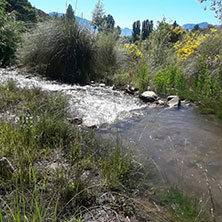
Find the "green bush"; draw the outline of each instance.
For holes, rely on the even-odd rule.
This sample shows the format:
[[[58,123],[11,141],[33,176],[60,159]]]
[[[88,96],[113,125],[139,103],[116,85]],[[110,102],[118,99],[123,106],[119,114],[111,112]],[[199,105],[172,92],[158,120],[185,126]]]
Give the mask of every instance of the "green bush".
[[[14,61],[18,42],[20,41],[20,33],[24,28],[24,27],[21,23],[13,21],[13,16],[7,14],[4,9],[4,5],[0,5],[1,9],[0,14],[0,66],[4,67],[9,65],[10,63]]]
[[[150,83],[151,73],[148,66],[144,63],[141,63],[137,68],[137,69],[133,77],[133,85],[137,88],[138,88],[140,92],[146,91]]]
[[[100,78],[104,79],[108,81],[112,81],[113,75],[118,69],[122,63],[124,59],[124,55],[123,48],[120,43],[119,43],[117,34],[114,32],[108,32],[106,33],[100,32],[97,37],[97,43],[96,41],[97,49],[97,54],[95,62],[96,70],[97,74],[99,74]]]
[[[71,83],[86,83],[89,79],[90,73],[92,73],[92,66],[91,66],[95,53],[94,39],[89,30],[81,28],[72,20],[58,18],[53,20],[38,24],[36,28],[32,29],[30,33],[24,35],[24,41],[21,48],[19,49],[17,57],[21,65],[28,67],[30,71],[35,71],[49,77]]]
[[[164,20],[160,22],[159,23],[157,29],[155,30],[151,33],[149,38],[142,43],[143,52],[144,56],[149,62],[153,69],[157,69],[161,67],[165,66],[172,60],[174,52],[173,47],[173,43],[171,42],[172,34],[171,26]]]
[[[160,69],[158,70],[155,76],[155,86],[158,93],[163,94],[178,92],[182,92],[185,90],[186,86],[186,82],[182,74],[182,72],[178,67],[174,65],[171,65],[167,67],[162,69]]]

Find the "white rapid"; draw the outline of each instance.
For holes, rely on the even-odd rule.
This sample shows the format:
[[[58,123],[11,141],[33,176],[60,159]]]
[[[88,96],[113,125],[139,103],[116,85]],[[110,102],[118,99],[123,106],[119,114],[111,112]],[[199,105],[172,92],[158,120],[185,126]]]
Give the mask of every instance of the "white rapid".
[[[77,117],[83,119],[83,125],[88,127],[95,126],[99,126],[103,124],[110,124],[118,120],[123,120],[131,117],[136,115],[141,115],[140,108],[144,107],[140,101],[140,100],[134,97],[127,95],[120,91],[116,91],[112,90],[112,87],[91,85],[83,86],[63,84],[59,83],[55,81],[50,81],[46,79],[31,75],[22,73],[17,70],[11,70],[0,69],[0,82],[4,84],[10,80],[14,81],[18,87],[25,88],[41,88],[42,90],[56,92],[61,92],[69,96],[69,104],[70,102],[69,110],[71,117]]]

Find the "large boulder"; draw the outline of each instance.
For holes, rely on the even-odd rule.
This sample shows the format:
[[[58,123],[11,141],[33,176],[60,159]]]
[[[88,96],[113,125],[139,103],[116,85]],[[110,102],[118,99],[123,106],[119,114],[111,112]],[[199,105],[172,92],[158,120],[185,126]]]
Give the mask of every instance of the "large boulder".
[[[151,91],[147,91],[143,92],[140,96],[141,100],[145,101],[143,102],[148,102],[152,103],[156,101],[157,101],[158,97],[155,92]]]
[[[173,107],[177,108],[181,105],[181,101],[179,97],[174,95],[172,96],[168,96],[167,101],[167,106],[168,104],[169,108],[173,108]]]

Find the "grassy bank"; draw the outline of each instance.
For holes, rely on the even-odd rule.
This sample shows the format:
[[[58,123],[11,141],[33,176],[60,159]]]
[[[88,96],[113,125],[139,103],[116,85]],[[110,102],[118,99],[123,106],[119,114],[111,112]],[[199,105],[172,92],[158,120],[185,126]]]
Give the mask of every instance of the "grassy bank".
[[[28,90],[18,89],[12,81],[5,86],[0,86],[0,113],[6,115],[0,118],[0,158],[7,158],[6,162],[1,160],[0,183],[0,221],[71,221],[86,221],[94,218],[94,221],[99,221],[107,217],[114,221],[121,217],[124,221],[128,217],[135,221],[204,221],[204,215],[197,210],[199,206],[195,206],[191,200],[188,205],[184,196],[172,199],[166,192],[164,198],[155,194],[157,190],[152,181],[153,172],[149,173],[152,168],[146,169],[134,160],[134,154],[121,147],[103,144],[97,142],[91,131],[83,131],[67,122],[67,98],[59,94],[49,94],[38,89]],[[174,203],[178,206],[172,209]]]

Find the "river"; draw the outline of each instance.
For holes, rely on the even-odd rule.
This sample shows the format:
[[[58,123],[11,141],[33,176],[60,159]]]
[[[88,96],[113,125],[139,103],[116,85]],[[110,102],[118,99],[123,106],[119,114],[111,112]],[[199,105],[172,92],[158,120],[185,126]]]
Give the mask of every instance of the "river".
[[[133,148],[138,153],[139,157],[142,161],[149,159],[157,166],[163,180],[177,185],[189,193],[196,193],[201,199],[203,203],[208,201],[210,205],[209,190],[212,190],[212,196],[215,203],[215,207],[217,214],[222,215],[222,124],[213,118],[206,115],[202,115],[196,107],[183,105],[180,109],[168,109],[153,107],[143,103],[137,98],[103,85],[80,86],[63,84],[53,81],[31,75],[21,73],[16,70],[7,71],[4,69],[0,69],[0,82],[4,84],[9,80],[15,81],[17,86],[24,88],[30,88],[37,87],[47,91],[66,93],[69,99],[69,115],[74,118],[77,117],[83,119],[83,125],[89,127],[94,126],[98,126],[97,132],[106,138],[115,138],[117,130],[120,139],[127,145]]]

